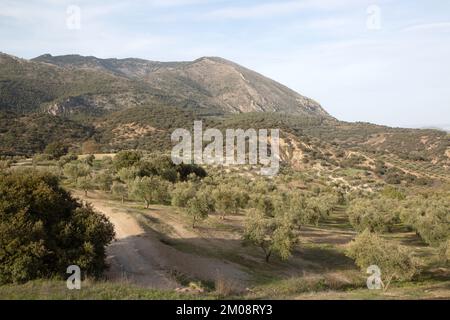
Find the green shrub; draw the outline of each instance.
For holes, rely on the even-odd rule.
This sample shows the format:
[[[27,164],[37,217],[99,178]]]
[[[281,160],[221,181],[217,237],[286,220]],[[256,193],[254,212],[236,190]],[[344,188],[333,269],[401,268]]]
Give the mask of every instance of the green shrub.
[[[69,149],[67,145],[61,142],[54,142],[47,145],[44,151],[44,154],[47,154],[51,159],[58,160],[63,156],[67,154]]]
[[[116,172],[123,168],[131,167],[137,165],[141,159],[142,157],[142,153],[138,151],[119,151],[121,152],[117,153],[113,160],[113,165]]]
[[[70,194],[60,187],[58,179],[51,174],[35,171],[16,171],[8,173],[0,173],[0,193],[2,197],[0,204],[0,283],[23,282],[38,278],[60,276],[64,275],[69,265],[78,265],[86,276],[100,276],[106,267],[105,258],[105,248],[112,240],[114,236],[114,228],[105,216],[97,213],[90,207],[79,203],[72,198]]]

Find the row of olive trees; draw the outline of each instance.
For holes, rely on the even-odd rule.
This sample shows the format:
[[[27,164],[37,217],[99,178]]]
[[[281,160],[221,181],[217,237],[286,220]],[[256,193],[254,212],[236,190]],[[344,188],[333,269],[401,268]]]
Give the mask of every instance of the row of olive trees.
[[[283,259],[289,258],[295,246],[301,226],[307,224],[318,224],[319,220],[329,215],[330,211],[341,201],[339,195],[334,192],[322,192],[308,193],[278,190],[274,182],[263,178],[252,180],[218,173],[207,176],[201,168],[185,166],[174,166],[166,157],[145,158],[140,152],[127,151],[117,154],[113,161],[108,161],[99,171],[92,168],[92,159],[87,159],[67,162],[64,167],[64,172],[76,186],[86,192],[92,188],[109,191],[123,202],[128,198],[143,202],[147,209],[152,204],[169,204],[182,208],[191,219],[193,229],[197,226],[198,222],[207,218],[210,214],[217,213],[221,219],[244,212],[246,213],[243,238],[246,244],[251,244],[260,247],[265,254],[266,262],[274,253]]]
[[[450,232],[450,198],[448,194],[436,194],[429,196],[418,195],[409,197],[400,196],[394,198],[384,195],[367,198],[356,199],[352,201],[347,211],[349,217],[349,221],[356,231],[361,232],[367,229],[371,232],[384,233],[392,232],[396,225],[400,223],[415,231],[420,238],[427,244],[433,247],[439,248],[440,254],[443,259],[448,259]]]
[[[279,192],[266,194],[259,194],[255,196],[250,200],[251,208],[248,212],[245,223],[244,238],[245,242],[255,245],[261,248],[265,255],[266,262],[269,262],[270,257],[276,253],[283,261],[290,257],[299,238],[300,228],[305,225],[318,225],[319,221],[328,216],[333,208],[337,205],[338,197],[334,194],[327,193],[316,196],[308,196],[300,192],[293,191],[283,193]]]
[[[205,177],[201,180],[197,176],[188,175],[174,183],[169,174],[153,175],[156,170],[150,170],[150,176],[141,176],[142,168],[138,163],[143,160],[133,154],[128,160],[120,159],[119,164],[115,168],[119,182],[115,182],[112,186],[112,192],[122,199],[128,196],[136,200],[144,202],[147,208],[152,204],[169,204],[183,209],[191,219],[193,229],[198,222],[205,219],[212,213],[217,213],[221,219],[246,211],[244,238],[245,243],[255,245],[261,248],[265,254],[266,262],[275,253],[283,259],[289,258],[298,238],[298,232],[301,226],[307,224],[318,224],[319,220],[329,215],[330,211],[341,201],[338,193],[328,192],[307,195],[300,192],[283,192],[277,189],[273,182],[261,178],[253,181],[238,177],[226,176],[219,174]]]
[[[381,269],[383,281],[382,285],[386,291],[392,280],[410,280],[420,270],[420,265],[411,248],[403,246],[392,240],[387,240],[380,234],[392,232],[398,223],[416,232],[419,237],[427,244],[438,249],[439,257],[444,264],[450,260],[450,198],[448,194],[418,195],[408,197],[403,193],[391,188],[386,188],[381,194],[368,198],[355,199],[351,202],[347,212],[351,224],[359,234],[349,246],[346,254],[354,260],[364,273],[369,266],[375,265]]]

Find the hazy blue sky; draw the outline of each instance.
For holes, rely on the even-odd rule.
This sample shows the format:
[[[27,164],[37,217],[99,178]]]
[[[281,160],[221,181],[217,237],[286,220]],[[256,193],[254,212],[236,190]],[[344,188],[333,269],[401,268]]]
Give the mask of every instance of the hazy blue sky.
[[[246,1],[202,0],[152,0],[118,1],[78,0],[66,1],[46,0],[40,1],[0,0],[0,51],[26,58],[31,58],[44,53],[56,55],[74,53],[104,57],[136,57],[154,60],[190,60],[203,56],[219,56],[232,60],[266,75],[319,102],[333,115],[342,120],[354,121],[358,120],[397,126],[450,125],[450,0],[250,0]],[[79,29],[77,11],[71,5],[80,7]]]

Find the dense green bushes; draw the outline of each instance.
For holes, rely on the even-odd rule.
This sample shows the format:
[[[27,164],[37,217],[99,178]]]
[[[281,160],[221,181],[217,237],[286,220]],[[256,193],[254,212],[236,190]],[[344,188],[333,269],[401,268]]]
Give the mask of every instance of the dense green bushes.
[[[114,230],[112,225],[106,217],[93,211],[91,207],[79,203],[60,187],[58,179],[51,174],[35,171],[14,171],[10,172],[0,172],[0,283],[22,282],[37,278],[58,276],[63,275],[69,265],[79,265],[84,275],[95,276],[100,276],[105,268],[105,246],[111,242],[114,236]]]

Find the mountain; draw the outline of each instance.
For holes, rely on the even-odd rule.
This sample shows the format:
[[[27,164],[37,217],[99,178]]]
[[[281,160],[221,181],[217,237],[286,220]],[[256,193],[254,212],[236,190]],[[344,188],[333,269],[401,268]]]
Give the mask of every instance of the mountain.
[[[92,68],[66,68],[55,65],[21,59],[4,54],[0,54],[0,110],[6,110],[24,114],[31,112],[42,112],[57,115],[72,116],[81,114],[83,116],[94,116],[103,115],[109,112],[144,105],[171,105],[179,107],[191,107],[201,109],[198,103],[187,100],[170,92],[164,92],[139,81],[129,79],[115,75],[110,72]]]
[[[332,118],[317,102],[305,97],[278,83],[253,71],[225,59],[214,57],[205,57],[189,62],[158,62],[139,59],[101,59],[94,57],[85,57],[77,55],[53,56],[46,54],[31,60],[35,62],[53,65],[68,71],[95,71],[145,84],[150,88],[159,90],[167,95],[174,95],[187,101],[195,101],[197,105],[225,113],[260,112],[276,112]]]
[[[404,129],[361,123],[347,123],[334,119],[317,103],[264,76],[222,58],[208,57],[182,62],[158,62],[139,59],[103,59],[73,55],[55,57],[47,54],[31,60],[23,59],[0,53],[0,155],[18,155],[31,156],[44,150],[46,145],[55,141],[63,141],[75,152],[83,152],[84,143],[93,146],[99,152],[114,152],[126,149],[137,149],[167,152],[171,147],[170,134],[176,128],[192,129],[193,120],[203,119],[205,127],[225,128],[279,128],[282,141],[283,161],[295,167],[338,168],[357,167],[385,172],[387,167],[398,167],[409,180],[410,176],[436,178],[447,176],[450,165],[450,134],[437,130]]]

